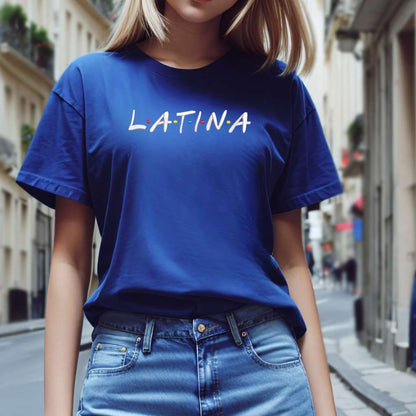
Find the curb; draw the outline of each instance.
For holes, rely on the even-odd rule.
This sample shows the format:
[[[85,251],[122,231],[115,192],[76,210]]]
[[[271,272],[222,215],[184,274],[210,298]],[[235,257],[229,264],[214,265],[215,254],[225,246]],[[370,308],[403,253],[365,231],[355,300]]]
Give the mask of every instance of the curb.
[[[42,330],[46,329],[45,328],[45,319],[38,319],[34,320],[27,320],[4,324],[0,325],[0,338],[9,336]]]
[[[79,350],[81,351],[88,350],[91,348],[92,344],[92,342],[90,341],[85,341],[81,340],[80,346]]]
[[[5,337],[11,336],[45,330],[45,320],[43,319],[33,321],[27,321],[16,323],[9,324],[5,324],[0,326],[0,339]],[[91,335],[92,327],[88,330],[87,326],[83,326],[81,337],[80,346],[79,351],[89,350],[92,344],[91,339]],[[89,325],[85,321],[83,325]]]
[[[349,365],[349,364],[336,353],[327,353],[327,359],[330,370],[334,372],[353,390],[357,397],[361,399],[369,406],[382,415],[391,416],[412,416],[409,410],[400,402],[393,398],[389,395],[375,388],[363,380],[360,373]]]
[[[7,337],[7,336],[16,335],[43,330],[46,329],[43,327],[38,327],[34,328],[26,328],[18,329],[7,332],[0,332],[0,338]]]

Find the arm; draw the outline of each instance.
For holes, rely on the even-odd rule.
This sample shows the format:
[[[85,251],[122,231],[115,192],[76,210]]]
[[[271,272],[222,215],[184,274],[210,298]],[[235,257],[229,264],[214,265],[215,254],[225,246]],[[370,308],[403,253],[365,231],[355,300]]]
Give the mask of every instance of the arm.
[[[307,328],[306,334],[297,340],[307,374],[313,398],[316,416],[336,416],[336,411],[326,354],[314,292],[303,249],[302,236],[301,209],[294,210],[273,215],[274,241],[273,255],[279,264],[287,280],[290,295],[299,308],[305,321]]]
[[[89,285],[91,269],[91,250],[92,236],[95,218],[92,208],[73,200],[56,196],[55,231],[46,309],[45,326],[44,363],[44,394],[45,416],[72,416],[74,387],[83,318],[82,306],[86,299]]]

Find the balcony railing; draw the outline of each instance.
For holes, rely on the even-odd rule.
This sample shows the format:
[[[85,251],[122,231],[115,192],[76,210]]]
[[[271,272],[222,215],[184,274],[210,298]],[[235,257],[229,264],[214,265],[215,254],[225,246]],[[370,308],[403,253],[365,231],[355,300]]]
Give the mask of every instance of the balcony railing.
[[[101,13],[108,19],[112,22],[114,21],[116,17],[116,13],[115,9],[114,2],[113,0],[89,0],[99,11]]]
[[[13,27],[3,23],[0,23],[0,43],[5,42],[22,55],[44,71],[52,79],[54,79],[54,53],[53,48],[50,43],[43,44],[31,42],[30,31],[20,32]]]

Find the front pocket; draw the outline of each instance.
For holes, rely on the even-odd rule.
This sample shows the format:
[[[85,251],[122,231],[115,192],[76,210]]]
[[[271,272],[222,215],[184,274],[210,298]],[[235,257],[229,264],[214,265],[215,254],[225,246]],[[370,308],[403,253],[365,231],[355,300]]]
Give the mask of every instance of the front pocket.
[[[281,368],[301,365],[301,357],[299,348],[291,330],[285,321],[279,317],[258,323],[241,331],[245,351],[255,362],[263,366],[274,368]]]
[[[134,334],[112,329],[100,327],[96,333],[92,345],[89,360],[87,375],[101,375],[121,373],[128,370],[133,367],[140,353],[140,348],[142,337]]]

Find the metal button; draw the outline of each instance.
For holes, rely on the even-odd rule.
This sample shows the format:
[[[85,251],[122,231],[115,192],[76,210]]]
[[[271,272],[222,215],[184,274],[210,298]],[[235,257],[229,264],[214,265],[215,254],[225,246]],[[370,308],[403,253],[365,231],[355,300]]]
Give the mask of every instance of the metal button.
[[[206,328],[204,324],[203,325],[202,323],[198,325],[198,331],[202,333],[203,331],[204,333],[205,328]]]

